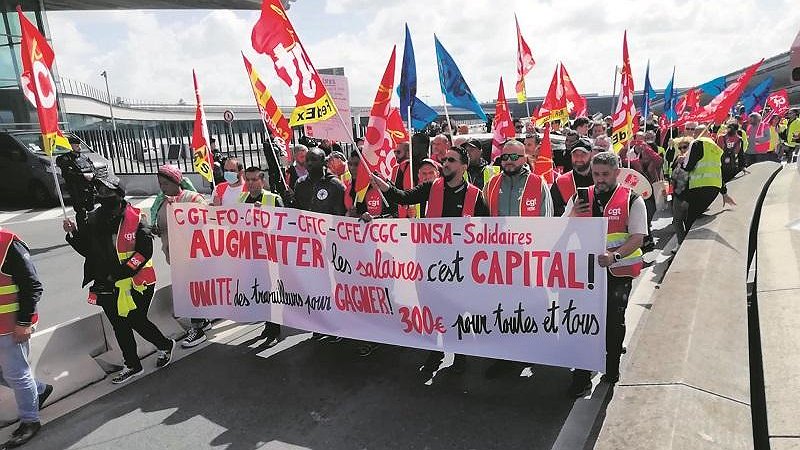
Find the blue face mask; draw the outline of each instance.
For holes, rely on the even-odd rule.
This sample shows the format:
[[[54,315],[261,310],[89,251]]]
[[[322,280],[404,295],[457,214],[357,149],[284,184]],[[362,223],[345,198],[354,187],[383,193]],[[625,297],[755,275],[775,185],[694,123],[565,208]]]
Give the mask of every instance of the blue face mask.
[[[238,180],[238,173],[236,172],[225,171],[223,174],[225,181],[229,183],[229,184],[233,184],[237,182]]]

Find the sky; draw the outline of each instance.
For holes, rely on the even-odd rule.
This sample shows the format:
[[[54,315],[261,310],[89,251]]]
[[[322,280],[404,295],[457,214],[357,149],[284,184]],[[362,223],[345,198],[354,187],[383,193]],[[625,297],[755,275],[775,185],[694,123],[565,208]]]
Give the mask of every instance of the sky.
[[[513,99],[516,76],[516,38],[514,12],[518,17],[523,36],[531,48],[536,65],[526,78],[528,96],[544,96],[557,63],[563,62],[580,93],[612,93],[615,66],[621,64],[623,31],[627,30],[635,88],[641,90],[649,58],[651,81],[656,89],[664,89],[675,66],[676,86],[693,86],[788,50],[800,28],[798,0],[748,0],[720,1],[660,0],[656,2],[625,0],[604,1],[506,0],[295,0],[287,13],[316,68],[344,66],[348,79],[352,106],[370,106],[394,45],[398,45],[396,83],[400,77],[405,22],[409,26],[415,50],[419,98],[432,105],[442,104],[435,59],[434,32],[454,59],[479,102],[497,99],[499,78],[503,76],[506,96]],[[250,104],[254,100],[239,52],[244,51],[281,105],[294,105],[292,95],[275,74],[268,56],[256,54],[250,43],[250,33],[260,11],[204,10],[134,10],[128,11],[48,12],[48,21],[60,75],[103,88],[102,71],[107,71],[111,95],[169,103],[181,99],[194,104],[191,71],[196,68],[204,104]]]

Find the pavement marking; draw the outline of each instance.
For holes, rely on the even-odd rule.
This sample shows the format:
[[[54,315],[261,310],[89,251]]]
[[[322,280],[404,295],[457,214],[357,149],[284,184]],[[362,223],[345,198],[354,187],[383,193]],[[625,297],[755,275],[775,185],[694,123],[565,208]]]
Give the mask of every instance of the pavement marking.
[[[33,216],[28,218],[27,221],[33,221],[50,220],[64,215],[62,210],[59,206],[58,208],[54,208],[40,212]]]
[[[304,341],[311,339],[313,333],[302,333],[295,335],[291,335],[272,346],[257,354],[256,356],[264,358],[268,358],[292,347]]]
[[[27,210],[22,210],[10,212],[6,212],[0,213],[0,223],[4,223],[9,221],[23,214],[34,211],[31,209]]]

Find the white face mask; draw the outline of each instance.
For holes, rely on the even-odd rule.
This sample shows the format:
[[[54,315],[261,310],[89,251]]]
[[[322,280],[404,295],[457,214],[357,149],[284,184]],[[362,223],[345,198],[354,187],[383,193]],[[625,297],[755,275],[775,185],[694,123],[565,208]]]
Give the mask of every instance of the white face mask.
[[[234,172],[226,171],[223,174],[225,181],[231,184],[237,183],[238,179],[238,173]]]

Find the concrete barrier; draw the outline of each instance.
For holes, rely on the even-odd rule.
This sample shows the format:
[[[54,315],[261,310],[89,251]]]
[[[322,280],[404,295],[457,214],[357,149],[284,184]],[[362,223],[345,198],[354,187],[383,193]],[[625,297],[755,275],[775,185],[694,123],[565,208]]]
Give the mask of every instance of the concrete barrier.
[[[30,342],[30,359],[35,377],[42,382],[54,385],[53,393],[48,400],[48,404],[58,400],[104,378],[106,373],[93,357],[106,351],[106,340],[103,329],[101,314],[95,314],[61,326],[35,333]],[[4,387],[0,393],[0,421],[7,423],[16,420],[17,414],[13,391]]]
[[[595,447],[599,449],[753,449],[753,440],[750,401],[746,275],[750,226],[759,195],[768,179],[781,167],[775,163],[761,163],[750,167],[751,172],[729,183],[728,189],[739,205],[732,210],[721,211],[721,199],[717,200],[706,217],[697,220],[677,254],[660,288],[653,297],[653,307],[637,328],[628,348],[628,357],[623,360],[622,377],[617,385]]]
[[[758,310],[766,416],[769,444],[772,449],[785,448],[800,448],[800,420],[797,413],[800,402],[800,355],[797,351],[797,346],[800,341],[800,198],[800,173],[787,167],[775,178],[766,196],[762,211],[757,238],[755,293],[755,304]]]

